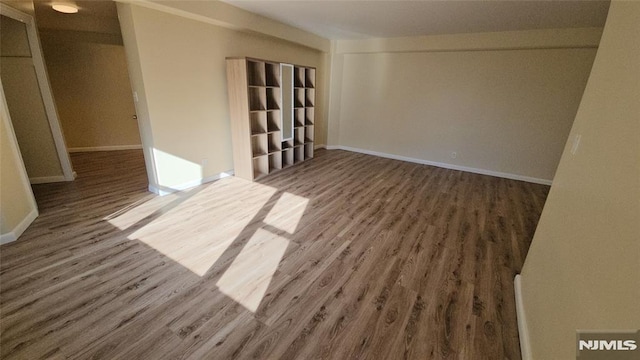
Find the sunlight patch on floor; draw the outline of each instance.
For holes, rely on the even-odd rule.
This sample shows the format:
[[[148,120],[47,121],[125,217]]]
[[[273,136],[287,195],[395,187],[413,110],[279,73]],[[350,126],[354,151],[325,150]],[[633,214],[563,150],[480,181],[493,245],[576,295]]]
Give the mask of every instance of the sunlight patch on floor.
[[[227,249],[241,234],[249,224],[276,192],[274,188],[257,184],[247,186],[246,182],[231,179],[214,183],[203,189],[196,190],[192,193],[184,193],[167,195],[117,213],[108,221],[122,230],[132,231],[128,238],[132,240],[138,240],[160,252],[199,276],[204,276],[211,267],[217,262]]]
[[[103,218],[111,224],[121,230],[125,230],[149,216],[150,216],[160,208],[168,203],[177,199],[177,194],[171,194],[163,197],[157,197],[150,199],[146,198],[138,201]]]
[[[306,209],[309,199],[288,193],[283,193],[267,216],[264,221],[266,224],[285,231],[290,234],[294,234]]]
[[[276,194],[276,189],[258,184],[231,180],[218,182],[192,193],[174,194],[131,205],[103,219],[124,231],[129,230],[128,239],[141,241],[202,278],[218,262],[230,262],[229,268],[222,274],[217,283],[219,290],[253,312],[257,310],[290,243],[289,235],[295,233],[306,210],[309,200],[289,193]],[[233,243],[242,238],[247,239],[242,249]],[[264,207],[271,201],[275,201],[272,208]]]
[[[257,310],[268,288],[272,278],[289,244],[288,240],[263,229],[258,229],[243,249],[217,283],[219,290],[252,312]]]

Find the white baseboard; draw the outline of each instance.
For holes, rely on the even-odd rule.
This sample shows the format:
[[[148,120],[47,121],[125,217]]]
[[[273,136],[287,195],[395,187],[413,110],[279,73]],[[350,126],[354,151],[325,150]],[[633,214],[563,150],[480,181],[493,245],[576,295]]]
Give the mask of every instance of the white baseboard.
[[[135,150],[142,149],[142,145],[138,144],[139,145],[120,145],[108,146],[86,147],[80,147],[68,148],[68,152],[72,153],[81,152],[87,152],[108,151],[131,150]]]
[[[160,196],[164,196],[173,193],[186,190],[197,186],[234,175],[233,170],[229,170],[209,177],[195,180],[185,183],[179,185],[167,187],[163,186],[148,185],[148,189],[149,191],[156,194]]]
[[[516,312],[519,335],[520,342],[521,354],[523,360],[531,360],[532,358],[528,328],[528,323],[527,325],[524,309],[521,286],[521,275],[515,275],[514,283],[516,306]]]
[[[548,185],[552,185],[552,180],[537,178],[514,174],[500,172],[450,164],[397,155],[362,149],[338,145],[330,145],[326,146],[326,150],[342,150],[366,154],[386,158],[433,166],[449,169],[462,171],[504,178],[509,179],[522,181],[539,184]]]
[[[11,231],[9,233],[0,235],[0,245],[15,241],[19,238],[32,222],[37,218],[38,214],[37,209],[34,209]]]
[[[65,176],[62,175],[58,176],[38,177],[33,177],[29,178],[30,183],[33,184],[53,183],[58,182],[72,181],[73,179],[68,180]]]

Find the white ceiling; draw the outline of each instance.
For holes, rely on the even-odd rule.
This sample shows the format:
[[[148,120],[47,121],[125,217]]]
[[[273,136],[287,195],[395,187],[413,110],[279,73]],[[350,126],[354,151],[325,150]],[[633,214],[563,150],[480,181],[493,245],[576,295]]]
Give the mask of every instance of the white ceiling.
[[[80,31],[113,34],[120,34],[120,29],[117,14],[116,4],[112,1],[96,0],[78,0],[72,2],[78,6],[80,11],[75,14],[65,14],[57,12],[51,8],[51,3],[56,1],[42,0],[35,0],[34,4],[37,24],[40,29],[50,29]],[[70,1],[61,0],[62,3]]]
[[[558,1],[525,1],[521,0],[503,1],[491,1],[487,0],[465,1],[448,0],[442,1],[375,1],[367,0],[333,1],[303,0],[294,1],[266,0],[222,0],[232,5],[299,28],[329,39],[358,39],[483,32],[560,28],[603,27],[607,14],[610,1]]]
[[[501,31],[559,28],[602,27],[607,17],[609,1],[564,0],[548,0],[536,1],[514,0],[509,1],[481,0],[466,1],[450,0],[435,1],[431,0],[398,0],[390,1],[368,0],[284,0],[222,0],[232,5],[299,28],[329,39],[353,39],[376,38]],[[79,14],[70,15],[57,13],[50,8],[51,0],[34,0],[38,27],[45,28],[87,31],[117,34],[119,29],[115,4],[112,0],[75,0],[81,10]],[[33,7],[31,1],[0,0],[11,5],[25,3]]]

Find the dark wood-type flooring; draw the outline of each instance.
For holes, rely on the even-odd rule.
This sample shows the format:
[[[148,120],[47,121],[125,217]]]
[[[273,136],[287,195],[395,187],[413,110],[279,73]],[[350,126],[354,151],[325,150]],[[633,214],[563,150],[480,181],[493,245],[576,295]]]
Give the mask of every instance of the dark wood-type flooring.
[[[33,186],[41,214],[18,241],[0,247],[0,358],[5,359],[472,359],[520,359],[512,278],[520,271],[549,189],[544,186],[334,150],[320,152],[311,160],[253,183],[232,177],[163,197],[149,194],[141,151],[71,154],[78,179],[72,183]]]

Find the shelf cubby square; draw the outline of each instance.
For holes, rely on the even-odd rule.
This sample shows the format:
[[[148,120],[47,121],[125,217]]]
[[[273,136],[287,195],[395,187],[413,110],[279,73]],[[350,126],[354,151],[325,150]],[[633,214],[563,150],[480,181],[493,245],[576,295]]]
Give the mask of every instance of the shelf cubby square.
[[[267,132],[267,116],[266,112],[256,112],[250,113],[250,118],[251,134],[253,135],[265,133]]]
[[[267,134],[266,133],[257,135],[251,137],[251,145],[253,157],[257,157],[262,155],[266,155],[268,151]]]
[[[305,154],[305,160],[308,159],[313,158],[314,152],[314,144],[312,143],[307,143],[309,144],[305,144],[304,148]]]
[[[281,115],[280,111],[268,111],[266,114],[266,118],[267,130],[269,132],[278,131],[282,130],[280,128],[281,121],[280,117]]]
[[[281,107],[281,94],[280,89],[276,88],[267,88],[266,91],[266,106],[267,110],[279,110]]]
[[[247,61],[247,78],[249,86],[265,86],[265,68],[264,63],[255,61]]]
[[[265,156],[261,156],[253,158],[253,169],[254,179],[256,179],[266,175],[269,174],[269,162],[268,155],[263,155]]]
[[[294,128],[305,126],[304,125],[305,108],[299,108],[294,110]]]
[[[304,131],[304,127],[299,127],[301,128],[296,128],[294,131],[294,146],[303,145],[304,143],[304,138],[305,134]]]
[[[306,108],[305,111],[305,125],[313,125],[315,121],[315,114],[314,108]]]
[[[311,89],[307,88],[305,91],[305,107],[314,107],[315,95],[315,89]]]
[[[269,172],[275,171],[281,169],[282,169],[282,156],[280,152],[279,151],[269,155],[268,159],[269,163]]]
[[[305,86],[305,68],[298,67],[294,67],[294,87],[299,88],[304,88]]]
[[[306,143],[313,142],[314,136],[314,126],[310,125],[311,126],[305,126],[305,138],[304,142]]]
[[[250,111],[257,111],[266,110],[266,93],[264,88],[256,87],[249,87],[249,107]]]
[[[294,164],[294,150],[293,148],[289,148],[287,149],[282,151],[282,168],[290,166]]]
[[[268,152],[271,153],[278,151],[281,151],[282,145],[282,141],[280,132],[276,132],[272,133],[268,133]]]
[[[265,74],[266,86],[271,87],[280,87],[280,63],[270,63],[266,62],[265,65]]]
[[[301,108],[305,106],[305,89],[299,88],[294,90],[294,108]]]
[[[295,148],[294,149],[294,164],[304,161],[305,157],[305,150],[303,146],[299,146]]]
[[[315,78],[316,70],[311,68],[306,68],[305,71],[305,86],[308,88],[315,88]]]

